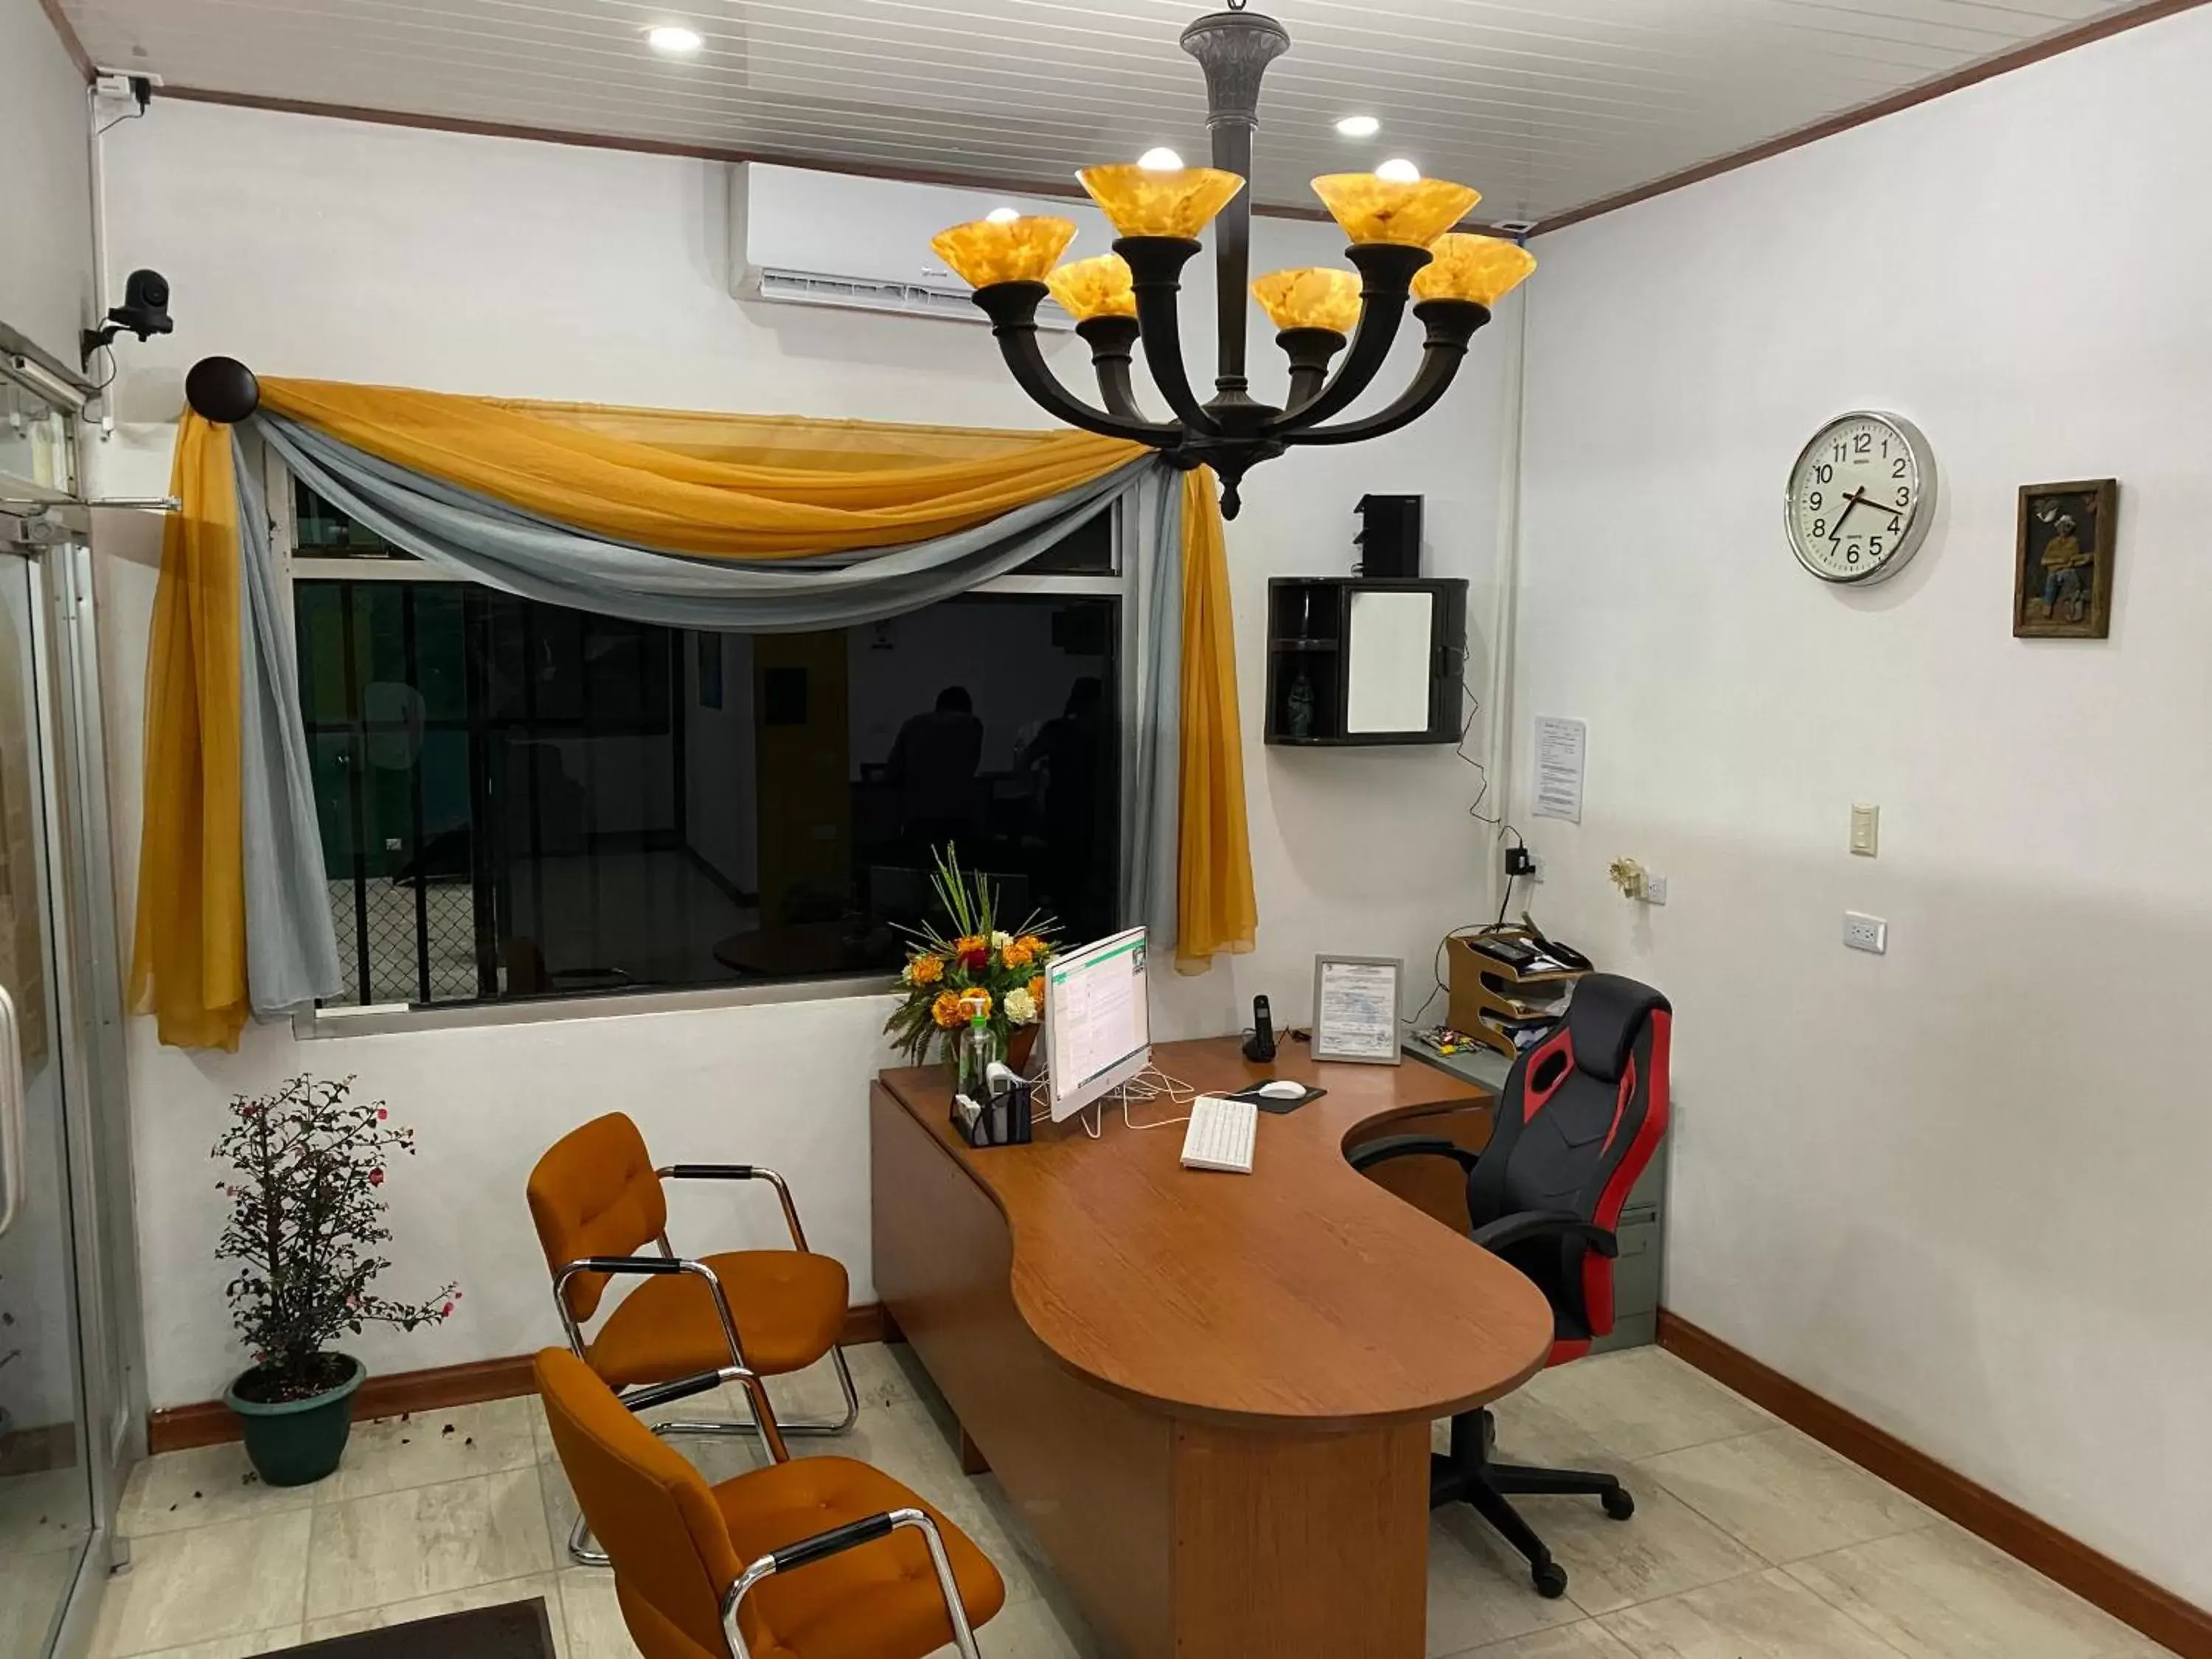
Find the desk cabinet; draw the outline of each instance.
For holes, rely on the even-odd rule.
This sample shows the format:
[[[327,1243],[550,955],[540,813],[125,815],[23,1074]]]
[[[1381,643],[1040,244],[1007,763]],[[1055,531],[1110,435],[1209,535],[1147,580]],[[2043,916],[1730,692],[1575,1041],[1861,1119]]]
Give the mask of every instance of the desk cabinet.
[[[1614,1265],[1615,1322],[1613,1333],[1592,1344],[1595,1352],[1655,1344],[1662,1285],[1664,1213],[1671,1140],[1664,1138],[1650,1164],[1630,1193],[1617,1231],[1620,1251]],[[1462,1176],[1441,1159],[1413,1159],[1395,1167],[1402,1171],[1381,1183],[1448,1225],[1463,1232],[1469,1226]],[[1480,1152],[1490,1141],[1492,1107],[1487,1104],[1442,1109],[1393,1126],[1392,1133],[1437,1133],[1469,1150]],[[1502,1089],[1510,1065],[1504,1056],[1483,1048],[1443,1057],[1409,1043],[1407,1056],[1468,1079],[1494,1093]],[[1385,1164],[1377,1176],[1394,1169]]]

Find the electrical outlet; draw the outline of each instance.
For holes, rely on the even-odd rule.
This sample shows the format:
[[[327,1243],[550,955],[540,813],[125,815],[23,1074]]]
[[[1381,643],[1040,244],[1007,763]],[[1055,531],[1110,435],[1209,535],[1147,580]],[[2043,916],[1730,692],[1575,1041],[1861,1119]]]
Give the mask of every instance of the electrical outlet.
[[[1843,942],[1848,948],[1875,954],[1887,954],[1887,923],[1885,920],[1862,913],[1846,912],[1844,918]]]
[[[1668,902],[1668,881],[1665,875],[1647,875],[1644,896],[1644,902],[1653,905],[1662,906]]]

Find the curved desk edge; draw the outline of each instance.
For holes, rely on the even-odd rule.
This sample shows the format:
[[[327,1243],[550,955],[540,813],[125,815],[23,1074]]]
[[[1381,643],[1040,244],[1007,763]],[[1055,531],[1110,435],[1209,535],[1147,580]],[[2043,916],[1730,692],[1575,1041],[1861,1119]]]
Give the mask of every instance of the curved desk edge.
[[[1080,1224],[1127,1229],[1131,1204],[1167,1204],[1173,1182],[1268,1181],[1265,1153],[1254,1176],[1197,1176],[1176,1165],[1182,1134],[1170,1127],[1117,1147],[1131,1133],[1109,1112],[1101,1139],[1092,1143],[1076,1123],[1040,1128],[1032,1147],[972,1149],[950,1127],[950,1093],[940,1070],[918,1067],[882,1073],[876,1087],[990,1205],[1006,1232],[1007,1291],[1024,1326],[1052,1361],[1074,1377],[1146,1410],[1234,1429],[1329,1432],[1430,1420],[1486,1404],[1516,1389],[1545,1367],[1553,1335],[1550,1310],[1540,1291],[1513,1268],[1349,1168],[1345,1151],[1429,1112],[1487,1101],[1487,1092],[1437,1070],[1316,1065],[1300,1050],[1267,1069],[1244,1063],[1231,1040],[1163,1046],[1160,1065],[1205,1089],[1227,1091],[1273,1074],[1317,1082],[1331,1094],[1291,1115],[1261,1116],[1261,1135],[1288,1169],[1273,1171],[1276,1181],[1297,1184],[1273,1195],[1335,1220],[1310,1267],[1341,1304],[1349,1292],[1346,1272],[1375,1273],[1372,1252],[1415,1262],[1426,1281],[1472,1289],[1466,1300],[1489,1317],[1452,1322],[1449,1312],[1425,1308],[1416,1328],[1403,1316],[1345,1334],[1347,1368],[1385,1371],[1406,1346],[1426,1348],[1425,1375],[1395,1377],[1396,1396],[1365,1408],[1341,1385],[1329,1399],[1258,1396],[1315,1359],[1312,1349],[1256,1342],[1220,1370],[1237,1384],[1223,1389],[1147,1383],[1129,1348],[1189,1353],[1190,1328],[1166,1333],[1148,1316],[1157,1302],[1172,1326],[1181,1310],[1136,1267],[1066,1286],[1036,1261],[1035,1231],[1057,1225],[1064,1206]],[[1200,1214],[1187,1239],[1146,1236],[1156,1263],[1218,1234]],[[1093,1181],[1104,1166],[1081,1160],[1142,1160],[1128,1181]]]

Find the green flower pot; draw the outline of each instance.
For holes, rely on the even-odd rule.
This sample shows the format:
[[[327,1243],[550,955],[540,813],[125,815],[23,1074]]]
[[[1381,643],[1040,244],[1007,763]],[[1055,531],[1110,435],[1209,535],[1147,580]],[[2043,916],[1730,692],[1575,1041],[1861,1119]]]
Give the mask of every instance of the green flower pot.
[[[235,1381],[225,1396],[226,1403],[240,1419],[245,1447],[251,1463],[264,1482],[271,1486],[299,1486],[325,1479],[337,1468],[349,1437],[355,1395],[366,1376],[365,1367],[349,1356],[341,1356],[352,1367],[349,1380],[323,1393],[299,1400],[269,1404],[240,1397]]]

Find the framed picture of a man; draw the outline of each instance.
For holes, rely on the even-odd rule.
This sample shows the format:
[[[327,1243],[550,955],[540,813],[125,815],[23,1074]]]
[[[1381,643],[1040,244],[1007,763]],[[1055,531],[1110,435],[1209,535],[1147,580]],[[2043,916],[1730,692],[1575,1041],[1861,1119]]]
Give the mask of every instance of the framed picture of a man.
[[[2108,636],[2114,562],[2118,481],[2107,479],[2023,486],[2020,490],[2013,633],[2017,637],[2102,639]]]

